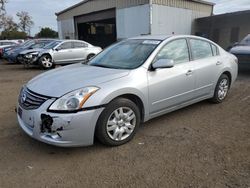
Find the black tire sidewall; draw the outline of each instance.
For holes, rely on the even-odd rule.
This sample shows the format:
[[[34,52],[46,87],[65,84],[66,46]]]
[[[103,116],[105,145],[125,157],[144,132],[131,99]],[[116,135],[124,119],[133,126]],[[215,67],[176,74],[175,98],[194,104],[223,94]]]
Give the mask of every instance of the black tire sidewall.
[[[141,118],[140,111],[135,103],[128,99],[124,98],[118,98],[110,102],[101,114],[98,120],[96,130],[96,136],[100,142],[106,145],[111,146],[118,146],[124,144],[128,142],[133,138],[137,131],[139,127]],[[131,108],[134,112],[136,116],[136,124],[134,130],[129,137],[124,140],[120,141],[115,141],[110,138],[107,132],[106,127],[106,126],[108,119],[113,111],[119,108],[120,107],[127,107]]]
[[[228,90],[229,91],[230,86],[230,82],[229,78],[226,74],[222,74],[219,79],[217,83],[216,88],[214,93],[214,97],[212,98],[212,102],[216,103],[220,103],[224,101],[226,98],[228,94],[227,92],[227,95],[221,100],[220,98],[219,100],[218,93],[220,83],[223,79],[227,79],[228,83],[229,83],[228,86],[229,87]]]
[[[90,54],[87,56],[87,60],[89,60],[96,55],[94,54]]]
[[[46,55],[42,55],[39,59],[39,62],[40,66],[44,69],[50,69],[54,68],[55,65],[54,64],[52,61],[52,59],[50,55],[44,54]],[[52,66],[50,67],[44,67],[43,63],[42,65],[42,59],[45,57],[49,57],[51,60]]]

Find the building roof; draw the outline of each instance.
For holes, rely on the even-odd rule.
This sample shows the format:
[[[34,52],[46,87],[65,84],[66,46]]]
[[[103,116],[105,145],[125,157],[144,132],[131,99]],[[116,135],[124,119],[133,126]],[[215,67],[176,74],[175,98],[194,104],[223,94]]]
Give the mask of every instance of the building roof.
[[[72,9],[81,5],[88,2],[89,1],[91,0],[84,0],[80,2],[65,9],[57,13],[55,13],[57,16]]]
[[[78,3],[63,10],[59,12],[55,13],[56,15],[57,16],[73,9],[81,5],[90,1],[92,0],[82,0],[82,1]],[[211,6],[215,5],[215,3],[209,2],[202,0],[189,0],[191,1],[207,5],[211,5]]]
[[[250,14],[250,10],[243,10],[245,11],[241,11],[226,13],[214,15],[207,17],[198,18],[197,20],[210,19],[218,18],[222,18],[234,16],[239,16],[245,14]]]

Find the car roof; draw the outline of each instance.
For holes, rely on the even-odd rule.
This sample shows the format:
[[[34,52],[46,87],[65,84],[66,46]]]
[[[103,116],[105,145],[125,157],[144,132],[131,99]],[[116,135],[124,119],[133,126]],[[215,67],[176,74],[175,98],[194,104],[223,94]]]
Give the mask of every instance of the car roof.
[[[143,36],[134,37],[130,39],[135,39],[150,40],[161,40],[162,41],[167,39],[172,36],[170,35],[141,35]]]

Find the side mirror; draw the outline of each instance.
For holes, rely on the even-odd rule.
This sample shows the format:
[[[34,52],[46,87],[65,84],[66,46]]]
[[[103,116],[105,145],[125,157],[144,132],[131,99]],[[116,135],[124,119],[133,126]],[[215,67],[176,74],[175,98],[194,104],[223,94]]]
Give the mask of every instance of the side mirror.
[[[174,67],[174,61],[170,59],[161,59],[157,60],[153,65],[152,63],[152,67],[153,69],[170,68]]]
[[[61,47],[58,47],[53,50],[57,51],[60,51],[61,49]]]

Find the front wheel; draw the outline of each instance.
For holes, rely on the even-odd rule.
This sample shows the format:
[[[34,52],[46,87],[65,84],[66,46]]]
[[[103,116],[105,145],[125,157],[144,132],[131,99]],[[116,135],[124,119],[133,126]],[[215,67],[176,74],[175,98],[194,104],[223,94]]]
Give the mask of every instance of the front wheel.
[[[39,60],[40,66],[44,69],[50,69],[54,67],[54,64],[53,64],[51,56],[46,54],[47,55],[42,55],[40,59]]]
[[[217,83],[214,94],[213,98],[210,100],[214,103],[219,103],[223,102],[223,101],[227,96],[229,89],[230,86],[230,82],[229,78],[226,74],[222,74]]]
[[[140,112],[136,104],[130,100],[128,99],[122,98],[118,98],[109,103],[98,119],[96,131],[96,135],[100,142],[101,142],[106,145],[113,146],[118,146],[126,143],[131,140],[134,136],[140,124]]]

